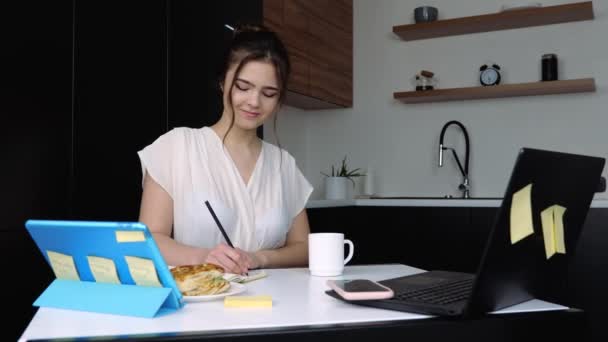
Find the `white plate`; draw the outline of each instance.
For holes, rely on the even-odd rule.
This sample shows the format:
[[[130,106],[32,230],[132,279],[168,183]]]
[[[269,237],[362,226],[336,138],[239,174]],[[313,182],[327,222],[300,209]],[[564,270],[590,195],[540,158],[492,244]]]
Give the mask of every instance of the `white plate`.
[[[246,286],[242,284],[231,282],[230,285],[231,285],[228,291],[218,294],[211,295],[189,296],[183,296],[185,302],[195,302],[208,301],[232,295],[238,294],[246,290]]]

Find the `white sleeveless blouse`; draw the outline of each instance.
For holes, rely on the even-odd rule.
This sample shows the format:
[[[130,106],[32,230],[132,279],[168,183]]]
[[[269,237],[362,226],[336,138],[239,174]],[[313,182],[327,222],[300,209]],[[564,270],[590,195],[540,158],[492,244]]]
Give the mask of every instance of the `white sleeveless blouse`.
[[[187,245],[208,248],[226,242],[204,202],[209,201],[234,246],[247,251],[277,248],[285,244],[286,236],[296,215],[302,211],[313,189],[296,165],[295,160],[288,152],[264,141],[261,151],[248,183],[244,182],[236,166],[218,135],[209,127],[196,129],[182,127],[173,129],[139,152],[143,177],[147,173],[173,198],[174,219],[173,236],[176,241]]]

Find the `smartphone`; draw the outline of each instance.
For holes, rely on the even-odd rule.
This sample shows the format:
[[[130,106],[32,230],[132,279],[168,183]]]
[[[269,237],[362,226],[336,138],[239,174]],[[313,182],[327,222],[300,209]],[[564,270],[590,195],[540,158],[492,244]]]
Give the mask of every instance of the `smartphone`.
[[[371,300],[392,298],[394,296],[394,292],[389,288],[377,282],[366,279],[355,279],[351,280],[328,280],[327,285],[343,298],[347,300]]]

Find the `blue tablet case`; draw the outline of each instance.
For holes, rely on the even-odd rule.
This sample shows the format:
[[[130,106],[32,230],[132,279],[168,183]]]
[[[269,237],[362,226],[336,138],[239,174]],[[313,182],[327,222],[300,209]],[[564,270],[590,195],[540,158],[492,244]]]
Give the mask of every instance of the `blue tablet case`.
[[[28,220],[25,224],[28,231],[47,261],[51,265],[47,251],[57,252],[72,257],[80,280],[55,279],[32,305],[40,307],[48,307],[133,316],[146,317],[150,318],[175,311],[183,307],[182,296],[150,232],[144,224],[135,222],[71,221],[49,220]],[[131,276],[125,256],[144,258],[153,261],[161,287],[141,286],[137,285]],[[120,284],[96,282],[88,262],[87,255],[111,259],[115,265]],[[124,240],[116,238],[122,233],[137,238]]]

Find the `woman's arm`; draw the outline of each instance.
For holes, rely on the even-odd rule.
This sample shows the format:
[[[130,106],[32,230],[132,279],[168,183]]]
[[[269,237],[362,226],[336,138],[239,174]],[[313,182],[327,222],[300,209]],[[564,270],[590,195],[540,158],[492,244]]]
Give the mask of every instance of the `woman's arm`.
[[[153,236],[166,262],[170,265],[176,266],[183,265],[192,265],[210,262],[223,267],[227,272],[236,273],[243,273],[247,272],[247,258],[243,253],[232,248],[224,244],[219,244],[212,249],[200,248],[186,245],[178,242],[171,238],[173,223],[173,201],[170,195],[155,181],[146,173],[144,180],[144,186],[141,204],[139,221],[147,225]]]
[[[140,210],[139,221],[147,225],[153,236],[166,262],[170,265],[202,264],[207,257],[208,251],[204,249],[189,246],[176,242],[171,236],[173,225],[173,201],[170,195],[153,179],[146,173],[144,180],[144,184]]]
[[[310,232],[309,224],[305,208],[295,218],[292,226],[288,233],[285,246],[272,250],[261,250],[254,253],[254,255],[260,262],[260,268],[267,268],[306,266],[308,263],[308,236]]]

